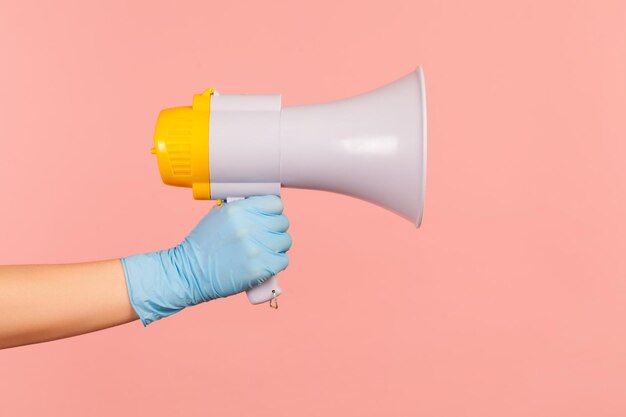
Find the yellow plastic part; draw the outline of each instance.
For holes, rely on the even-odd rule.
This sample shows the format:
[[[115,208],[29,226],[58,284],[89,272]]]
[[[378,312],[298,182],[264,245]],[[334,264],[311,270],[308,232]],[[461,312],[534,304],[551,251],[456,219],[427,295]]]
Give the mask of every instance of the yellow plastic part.
[[[183,187],[191,187],[194,199],[200,199],[207,200],[211,199],[209,168],[209,132],[211,96],[215,93],[213,87],[200,94],[194,95],[192,106],[171,108],[161,111],[158,118],[154,138],[154,148],[151,149],[151,153],[156,155],[161,177],[165,184]]]

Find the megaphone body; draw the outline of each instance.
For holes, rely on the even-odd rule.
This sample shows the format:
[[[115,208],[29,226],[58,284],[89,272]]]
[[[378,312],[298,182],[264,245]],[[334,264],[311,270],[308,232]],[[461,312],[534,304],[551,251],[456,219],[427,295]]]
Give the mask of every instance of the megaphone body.
[[[195,199],[231,200],[255,195],[280,194],[281,187],[305,188],[335,192],[365,200],[386,208],[409,220],[419,227],[422,217],[426,172],[426,109],[423,71],[418,67],[416,71],[379,89],[350,98],[323,104],[281,107],[281,95],[240,95],[220,94],[211,89],[195,96],[193,106],[163,110],[159,116],[155,134],[155,146],[152,151],[157,157],[162,179],[166,184],[191,187]],[[282,291],[275,276],[247,291],[249,302],[256,304],[274,300]]]

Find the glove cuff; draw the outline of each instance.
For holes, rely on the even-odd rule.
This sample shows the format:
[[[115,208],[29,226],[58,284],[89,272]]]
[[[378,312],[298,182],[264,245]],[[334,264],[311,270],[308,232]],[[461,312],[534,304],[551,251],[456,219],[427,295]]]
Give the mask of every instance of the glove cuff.
[[[175,267],[171,263],[168,252],[175,249],[139,254],[121,258],[121,262],[124,270],[130,302],[145,327],[155,321],[173,314],[181,310],[190,304]]]

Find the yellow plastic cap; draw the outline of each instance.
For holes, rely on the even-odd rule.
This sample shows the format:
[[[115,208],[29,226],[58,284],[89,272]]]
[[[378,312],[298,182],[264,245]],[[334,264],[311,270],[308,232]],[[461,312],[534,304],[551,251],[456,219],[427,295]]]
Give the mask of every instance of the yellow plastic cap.
[[[194,96],[192,106],[166,109],[160,112],[156,126],[154,138],[154,148],[151,149],[151,153],[156,155],[161,177],[165,184],[183,187],[191,187],[194,199],[211,199],[209,169],[209,137],[210,101],[215,89],[211,88],[202,93]]]

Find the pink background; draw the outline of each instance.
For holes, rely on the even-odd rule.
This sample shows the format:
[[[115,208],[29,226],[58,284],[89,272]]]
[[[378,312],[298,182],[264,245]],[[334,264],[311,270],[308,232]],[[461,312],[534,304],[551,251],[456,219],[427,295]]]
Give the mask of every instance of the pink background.
[[[35,2],[0,0],[0,175],[3,200],[0,206],[0,263],[72,262],[117,257],[176,245],[206,212],[210,203],[194,201],[189,190],[163,186],[150,150],[155,119],[160,109],[190,103],[192,95],[211,85],[226,93],[281,93],[286,105],[337,99],[379,87],[422,65],[426,74],[429,120],[429,173],[424,223],[420,230],[383,209],[346,197],[321,192],[285,190],[284,199],[294,241],[279,312],[249,306],[244,295],[199,306],[143,329],[138,322],[81,337],[0,352],[0,416],[168,416],[177,415],[278,416],[626,416],[626,96],[626,7],[624,1],[393,1],[237,2],[181,1]]]

